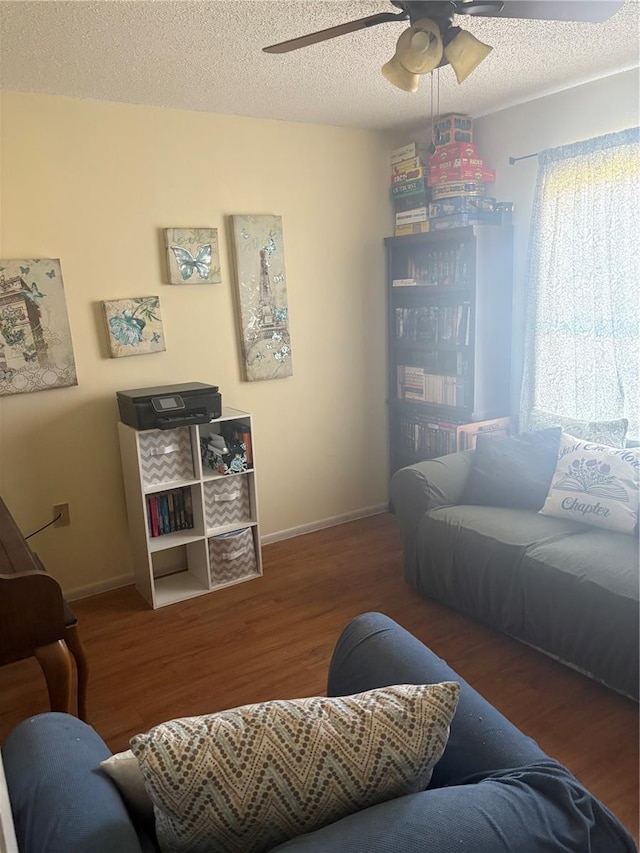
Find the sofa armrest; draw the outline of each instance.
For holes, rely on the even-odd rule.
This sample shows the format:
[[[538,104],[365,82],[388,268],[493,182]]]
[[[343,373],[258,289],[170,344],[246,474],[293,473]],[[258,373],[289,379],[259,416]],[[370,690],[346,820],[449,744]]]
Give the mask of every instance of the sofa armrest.
[[[467,450],[407,466],[395,472],[391,480],[390,492],[391,500],[403,533],[411,532],[416,529],[425,512],[439,506],[454,505],[460,502],[472,464],[475,450]]]
[[[52,712],[38,715],[23,721],[9,735],[1,751],[20,853],[134,853],[141,853],[143,847],[124,803],[116,787],[98,765],[112,753],[93,728],[68,714]]]

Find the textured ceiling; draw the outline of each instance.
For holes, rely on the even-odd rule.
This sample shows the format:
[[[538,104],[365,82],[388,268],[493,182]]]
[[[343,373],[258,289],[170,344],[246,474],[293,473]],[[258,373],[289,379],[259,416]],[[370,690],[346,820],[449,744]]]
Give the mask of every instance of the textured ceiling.
[[[408,24],[394,21],[279,56],[262,53],[261,47],[378,12],[398,11],[384,0],[363,2],[290,0],[180,0],[171,3],[164,0],[65,0],[0,0],[0,87],[8,90],[153,105],[266,118],[376,129],[408,127],[421,123],[429,113],[429,76],[422,77],[420,91],[412,95],[392,87],[382,76],[379,68],[393,55],[397,38]],[[460,87],[450,66],[440,70],[440,112],[463,112],[476,116],[639,65],[639,0],[630,0],[609,20],[600,24],[458,17],[453,21],[495,48],[488,57]]]

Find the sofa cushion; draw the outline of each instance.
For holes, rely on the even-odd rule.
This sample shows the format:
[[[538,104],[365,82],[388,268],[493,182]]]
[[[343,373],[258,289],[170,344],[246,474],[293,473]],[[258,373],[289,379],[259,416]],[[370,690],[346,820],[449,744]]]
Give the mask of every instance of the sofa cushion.
[[[460,505],[435,509],[424,515],[417,534],[416,553],[419,569],[415,583],[420,592],[463,613],[509,633],[517,634],[522,622],[525,606],[519,578],[520,563],[527,548],[540,541],[574,538],[589,528],[576,522],[544,517],[529,510]]]
[[[154,816],[152,800],[146,790],[142,773],[138,761],[131,749],[115,754],[99,763],[102,768],[116,784],[123,798],[132,813],[137,815],[143,820],[152,820]]]
[[[221,853],[258,853],[297,835],[312,830],[373,804],[426,788],[434,765],[442,755],[461,688],[455,681],[435,685],[398,685],[337,698],[316,697],[250,705],[206,716],[173,720],[131,739],[131,748],[139,761],[148,791],[154,803],[158,838],[163,851],[196,853],[213,850]]]
[[[542,514],[581,521],[586,524],[626,533],[633,533],[638,523],[640,459],[640,449],[618,449],[596,443],[579,440],[570,435],[562,434],[557,464],[547,497],[541,510]]]
[[[569,548],[565,540],[549,540],[535,544],[526,550],[522,561],[521,582],[526,604],[520,638],[539,648],[551,649],[558,658],[579,668],[598,680],[637,700],[640,662],[638,628],[639,579],[638,574],[638,541],[636,537],[593,528],[586,528],[583,535],[572,537]]]
[[[544,503],[555,468],[561,432],[559,427],[508,437],[478,435],[472,467],[461,499],[462,503],[480,505],[539,510]]]
[[[405,853],[412,851],[431,853],[548,853],[631,853],[635,849],[631,839],[608,809],[600,803],[564,768],[550,758],[529,765],[500,770],[482,777],[472,777],[467,783],[410,795],[372,807],[277,847],[272,853]]]

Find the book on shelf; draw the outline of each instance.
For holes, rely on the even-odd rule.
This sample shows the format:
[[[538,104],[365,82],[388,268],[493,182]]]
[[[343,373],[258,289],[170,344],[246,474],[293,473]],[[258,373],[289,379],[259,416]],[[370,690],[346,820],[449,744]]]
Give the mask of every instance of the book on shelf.
[[[434,374],[426,372],[424,368],[406,365],[397,365],[397,395],[400,400],[413,400],[455,408],[462,408],[466,406],[468,382],[465,376]]]
[[[457,450],[475,449],[477,439],[478,435],[509,436],[512,426],[512,421],[511,417],[503,417],[472,423],[464,424],[457,427]]]
[[[148,495],[146,499],[149,535],[153,538],[181,530],[193,528],[193,516],[191,506],[191,490],[189,486],[178,488]],[[190,508],[186,511],[187,504]]]

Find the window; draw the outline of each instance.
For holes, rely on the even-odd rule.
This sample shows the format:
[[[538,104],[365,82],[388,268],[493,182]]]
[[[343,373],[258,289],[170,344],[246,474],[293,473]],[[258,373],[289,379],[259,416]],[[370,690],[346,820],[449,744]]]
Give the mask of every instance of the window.
[[[521,415],[521,428],[526,429],[533,418],[543,419],[547,414],[592,421],[603,421],[623,417],[629,419],[629,438],[640,439],[640,389],[639,385],[640,327],[640,128],[636,128],[541,152],[531,229],[527,303],[527,321]]]

